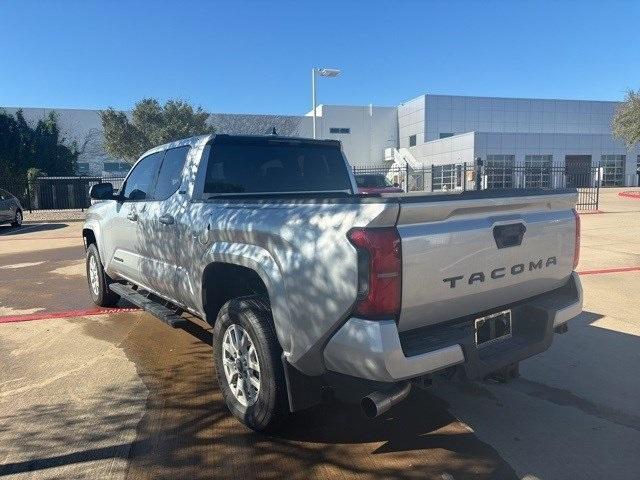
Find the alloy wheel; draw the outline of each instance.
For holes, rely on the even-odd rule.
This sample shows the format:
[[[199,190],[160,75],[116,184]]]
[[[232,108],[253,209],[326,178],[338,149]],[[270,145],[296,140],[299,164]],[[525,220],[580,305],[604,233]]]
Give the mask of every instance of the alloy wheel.
[[[224,333],[222,343],[222,359],[225,376],[230,389],[237,401],[245,407],[253,405],[257,401],[260,390],[260,365],[255,345],[248,332],[241,326],[237,324],[231,324]]]

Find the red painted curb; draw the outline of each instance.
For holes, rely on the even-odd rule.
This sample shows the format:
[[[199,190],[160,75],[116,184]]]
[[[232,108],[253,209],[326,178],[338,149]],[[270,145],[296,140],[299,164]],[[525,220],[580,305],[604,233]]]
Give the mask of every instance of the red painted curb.
[[[640,199],[640,191],[626,191],[622,192],[619,192],[618,195],[622,197],[624,197],[636,199]]]
[[[5,323],[29,321],[55,319],[75,317],[90,316],[113,313],[123,313],[137,311],[140,309],[134,308],[105,308],[103,309],[94,309],[76,310],[57,312],[46,312],[22,315],[8,316],[0,317],[0,323]]]
[[[640,271],[640,267],[619,267],[621,268],[600,269],[580,271],[576,272],[580,275],[602,274],[613,273],[627,272],[634,271]]]

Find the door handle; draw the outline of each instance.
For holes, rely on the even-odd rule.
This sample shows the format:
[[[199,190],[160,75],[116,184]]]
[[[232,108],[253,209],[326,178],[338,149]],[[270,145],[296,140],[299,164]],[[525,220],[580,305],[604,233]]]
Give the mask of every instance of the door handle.
[[[137,221],[138,219],[138,215],[136,211],[134,210],[133,210],[128,213],[127,218],[132,221]]]
[[[174,223],[174,218],[173,216],[168,214],[161,215],[158,220],[160,221],[159,222],[166,225],[170,225]]]

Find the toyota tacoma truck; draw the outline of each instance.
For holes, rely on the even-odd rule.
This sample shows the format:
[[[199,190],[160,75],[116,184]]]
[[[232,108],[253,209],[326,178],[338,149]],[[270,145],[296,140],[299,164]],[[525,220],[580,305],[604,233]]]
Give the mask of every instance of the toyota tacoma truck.
[[[426,387],[434,380],[453,375],[474,379],[516,374],[518,362],[548,349],[555,333],[567,331],[567,321],[582,312],[582,289],[576,269],[579,253],[580,229],[575,190],[492,190],[439,194],[360,194],[339,142],[274,136],[207,135],[167,144],[148,151],[135,163],[117,194],[109,183],[94,184],[83,230],[90,295],[97,306],[115,306],[122,297],[177,328],[188,313],[212,325],[213,353],[218,383],[229,410],[254,431],[273,428],[289,413],[318,403],[328,388],[340,399],[360,401],[365,415],[376,417],[407,396],[412,385]]]

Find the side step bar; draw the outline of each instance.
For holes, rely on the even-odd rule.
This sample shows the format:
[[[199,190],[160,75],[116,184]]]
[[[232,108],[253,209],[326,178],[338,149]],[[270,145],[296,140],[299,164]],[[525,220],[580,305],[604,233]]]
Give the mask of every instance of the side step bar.
[[[171,309],[160,303],[149,298],[138,291],[133,289],[131,286],[118,283],[113,283],[109,285],[110,289],[121,297],[153,315],[175,329],[188,323],[187,320],[176,314],[176,311]]]

